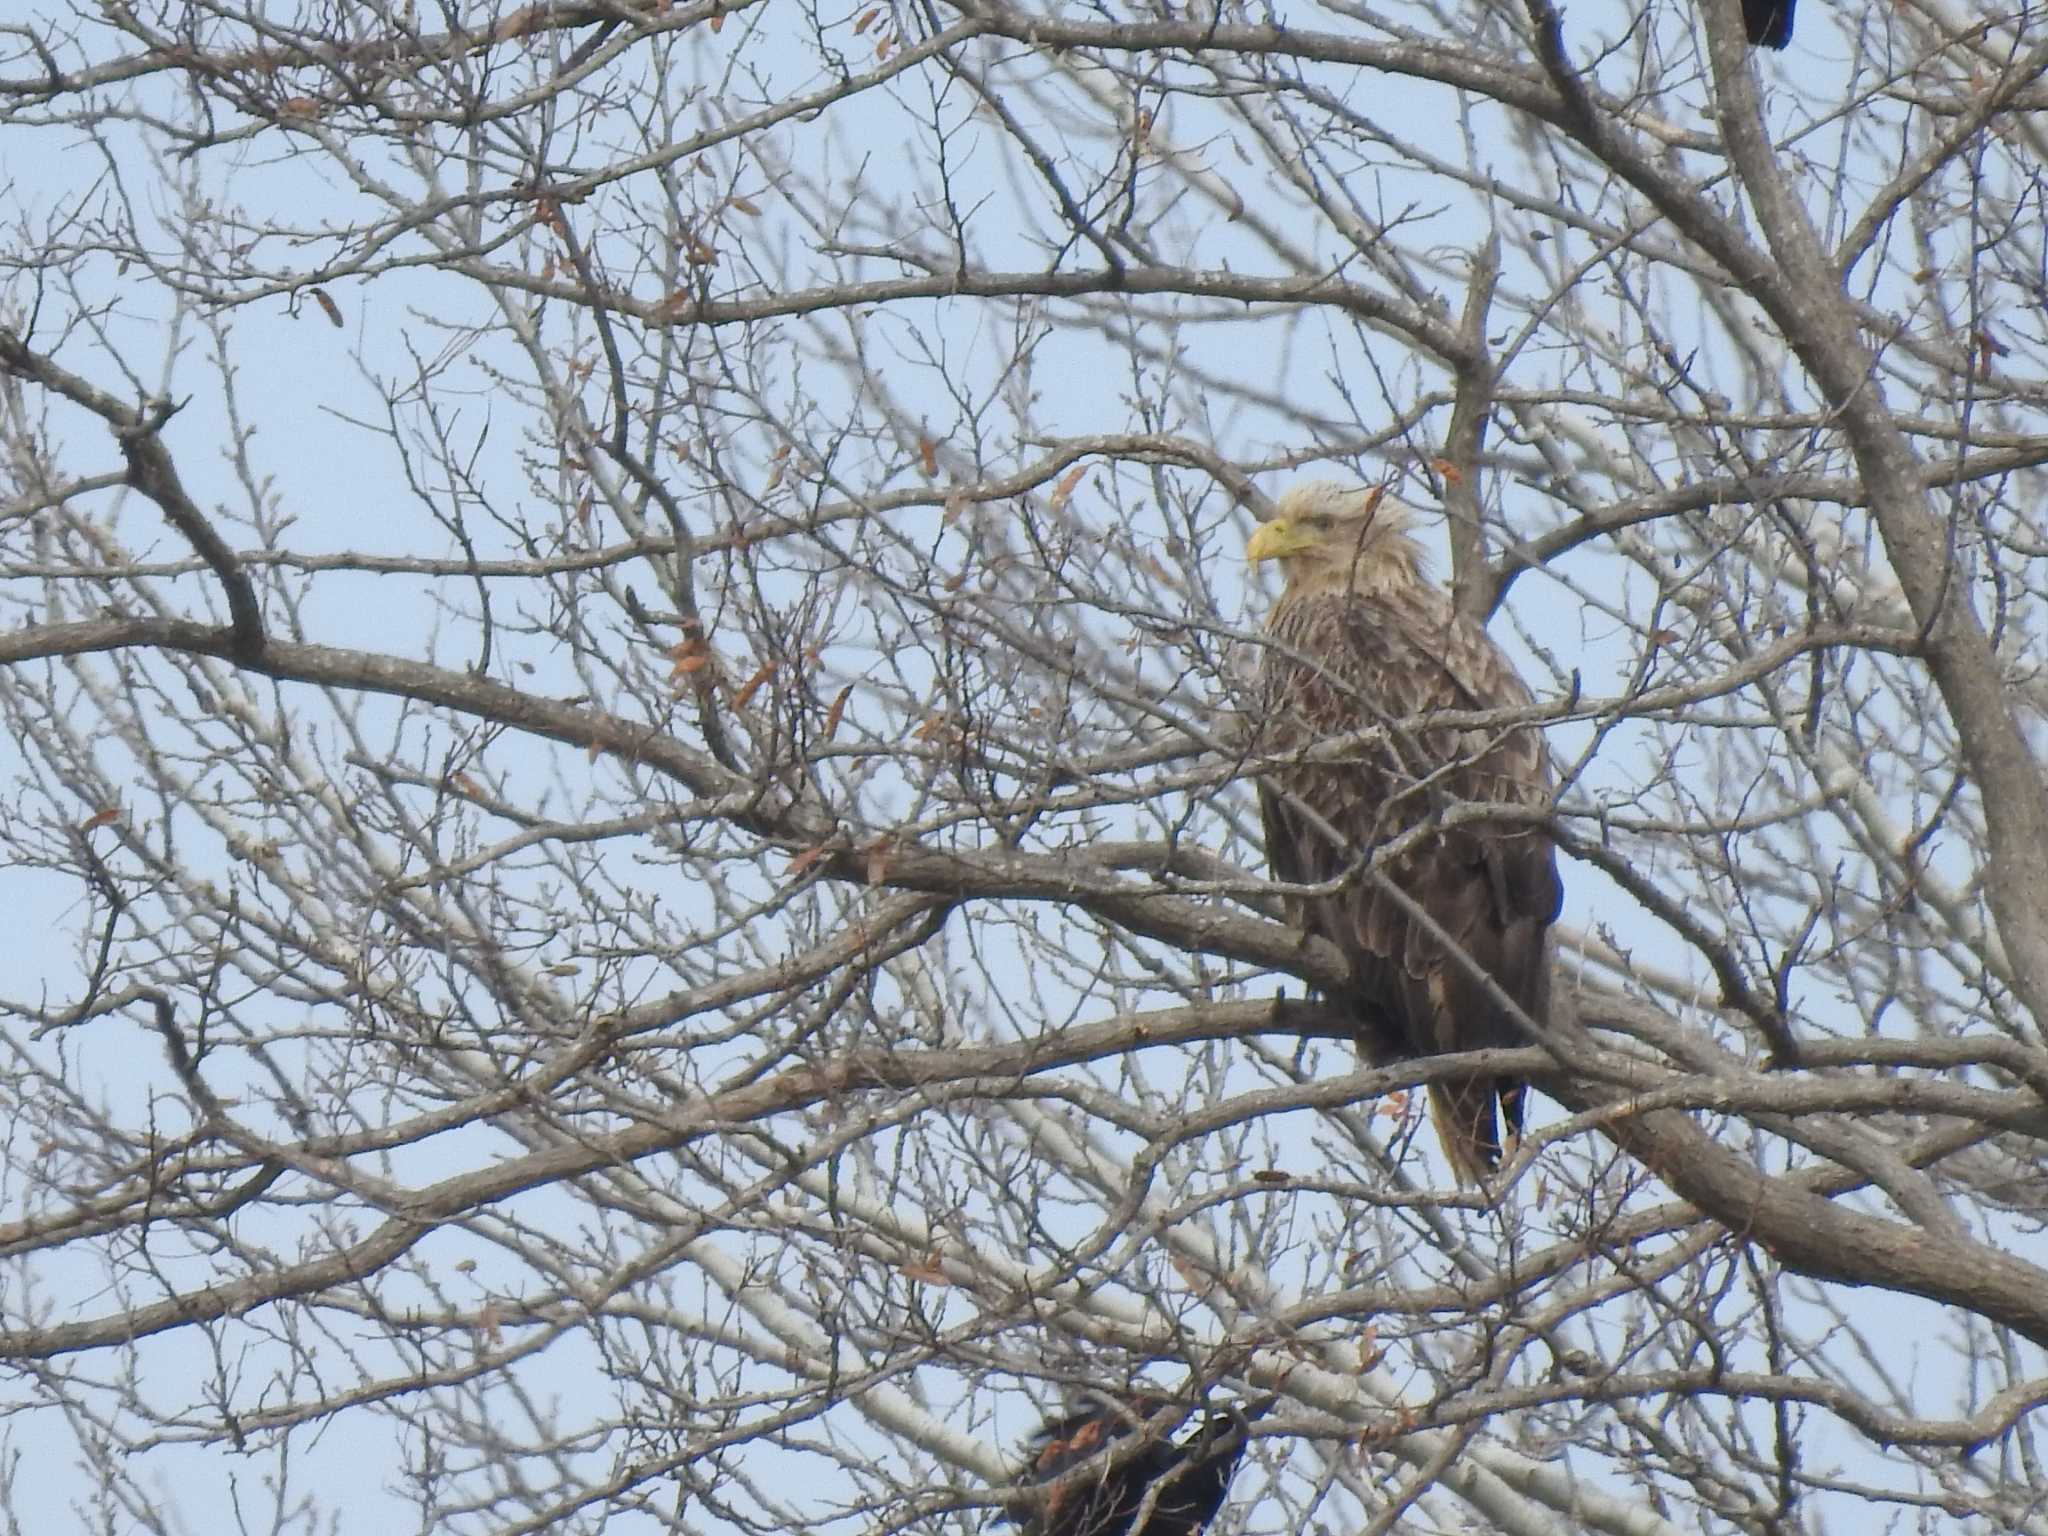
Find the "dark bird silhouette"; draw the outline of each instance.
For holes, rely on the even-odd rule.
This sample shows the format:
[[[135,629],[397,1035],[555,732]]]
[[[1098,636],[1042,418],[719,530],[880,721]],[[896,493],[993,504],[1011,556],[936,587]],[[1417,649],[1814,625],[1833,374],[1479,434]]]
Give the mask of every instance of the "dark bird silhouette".
[[[1054,1487],[1012,1504],[1007,1512],[1027,1536],[1197,1536],[1217,1514],[1248,1440],[1248,1425],[1273,1405],[1271,1396],[1244,1407],[1209,1412],[1195,1433],[1176,1444],[1168,1438],[1178,1413],[1169,1399],[1136,1394],[1119,1401],[1087,1405],[1046,1421],[1030,1439],[1024,1482]]]
[[[1541,813],[1552,801],[1552,770],[1540,730],[1471,723],[1472,715],[1527,707],[1532,697],[1506,657],[1425,573],[1423,551],[1410,535],[1414,513],[1382,492],[1316,482],[1290,488],[1247,546],[1252,561],[1279,560],[1286,586],[1268,621],[1261,681],[1260,755],[1282,758],[1259,786],[1268,859],[1276,879],[1300,885],[1342,884],[1324,894],[1285,898],[1291,923],[1338,946],[1350,963],[1351,985],[1330,1000],[1350,1012],[1362,1052],[1378,1062],[1529,1043],[1515,1010],[1542,1027],[1549,1005],[1548,931],[1562,899],[1553,844],[1530,820],[1442,822],[1445,812],[1475,804]],[[1504,1148],[1496,1102],[1510,1138],[1521,1130],[1525,1084],[1512,1078],[1485,1075],[1432,1082],[1428,1090],[1440,1141],[1458,1179],[1476,1185],[1498,1165]],[[1380,862],[1381,882],[1362,872],[1375,850],[1398,840],[1402,850]],[[1432,725],[1445,711],[1465,714],[1464,725]]]
[[[1796,0],[1743,0],[1743,15],[1746,34],[1750,44],[1781,50],[1789,43],[1792,33]]]

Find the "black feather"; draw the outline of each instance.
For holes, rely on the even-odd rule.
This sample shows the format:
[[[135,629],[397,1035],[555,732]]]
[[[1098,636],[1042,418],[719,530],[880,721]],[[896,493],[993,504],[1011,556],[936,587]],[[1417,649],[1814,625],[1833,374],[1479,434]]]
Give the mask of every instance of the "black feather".
[[[1171,1404],[1163,1398],[1134,1397],[1118,1404],[1089,1405],[1047,1420],[1029,1441],[1025,1483],[1053,1486],[1014,1503],[1007,1512],[1027,1536],[1197,1536],[1217,1514],[1248,1439],[1247,1425],[1273,1405],[1270,1397],[1248,1407],[1209,1413],[1195,1433],[1176,1444],[1165,1437],[1173,1421]]]
[[[1781,51],[1789,43],[1792,33],[1796,0],[1743,0],[1743,12],[1746,35],[1751,44]]]

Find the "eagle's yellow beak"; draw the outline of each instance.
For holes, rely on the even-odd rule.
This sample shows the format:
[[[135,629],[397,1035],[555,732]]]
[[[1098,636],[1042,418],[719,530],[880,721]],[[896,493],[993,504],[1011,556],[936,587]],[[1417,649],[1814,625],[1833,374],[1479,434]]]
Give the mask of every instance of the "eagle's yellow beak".
[[[1317,535],[1288,518],[1280,517],[1258,525],[1247,544],[1245,553],[1252,564],[1271,559],[1284,559],[1313,549],[1320,541]]]

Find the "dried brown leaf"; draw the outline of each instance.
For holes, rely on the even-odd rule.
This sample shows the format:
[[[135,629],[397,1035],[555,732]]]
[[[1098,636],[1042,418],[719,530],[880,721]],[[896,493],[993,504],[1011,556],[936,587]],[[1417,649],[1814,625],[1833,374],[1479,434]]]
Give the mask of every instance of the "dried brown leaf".
[[[1358,1342],[1358,1370],[1362,1374],[1374,1368],[1384,1357],[1384,1349],[1378,1344],[1376,1325],[1368,1324]]]
[[[731,707],[735,710],[745,709],[760,690],[776,673],[778,664],[772,660],[763,662],[757,670],[734,694],[731,700]]]
[[[708,665],[711,659],[710,649],[702,634],[689,633],[667,652],[672,660],[672,680],[678,676],[696,672]]]
[[[829,742],[835,738],[843,719],[845,710],[855,685],[849,684],[843,687],[835,697],[827,712],[823,723],[822,736],[824,740]]]

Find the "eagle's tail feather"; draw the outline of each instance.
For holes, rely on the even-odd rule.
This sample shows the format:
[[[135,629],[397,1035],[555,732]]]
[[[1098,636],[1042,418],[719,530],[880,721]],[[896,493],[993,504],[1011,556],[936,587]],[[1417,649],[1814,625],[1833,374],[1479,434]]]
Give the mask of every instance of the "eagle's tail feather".
[[[1505,1083],[1490,1077],[1431,1082],[1428,1086],[1431,1110],[1441,1146],[1460,1185],[1480,1186],[1501,1161],[1502,1143],[1495,1113],[1496,1096],[1502,1101],[1511,1135],[1519,1131],[1521,1119],[1521,1095],[1517,1084],[1511,1094],[1499,1092]]]
[[[1502,1158],[1512,1158],[1519,1147],[1523,1124],[1527,1085],[1512,1079],[1502,1078],[1495,1081],[1503,1125],[1500,1141]]]

